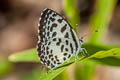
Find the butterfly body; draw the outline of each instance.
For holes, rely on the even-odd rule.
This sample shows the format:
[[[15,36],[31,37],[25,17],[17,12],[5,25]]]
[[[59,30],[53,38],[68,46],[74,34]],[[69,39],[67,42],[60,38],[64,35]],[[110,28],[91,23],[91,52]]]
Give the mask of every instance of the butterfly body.
[[[66,61],[70,59],[73,55],[74,56],[76,57],[81,50],[82,52],[82,47],[81,49],[82,43],[77,36],[77,35],[68,22],[56,12],[50,9],[45,9],[41,14],[40,21],[38,25],[39,26],[38,35],[39,33],[38,49],[37,47],[39,58],[40,56],[41,63],[45,64],[48,68],[53,69],[58,67]]]

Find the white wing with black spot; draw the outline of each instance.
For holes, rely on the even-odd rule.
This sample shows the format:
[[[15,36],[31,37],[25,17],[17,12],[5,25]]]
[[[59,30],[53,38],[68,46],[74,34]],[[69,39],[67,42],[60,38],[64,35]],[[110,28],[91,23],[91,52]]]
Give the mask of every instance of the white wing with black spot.
[[[45,64],[48,68],[53,69],[59,66],[64,63],[64,62],[68,60],[73,56],[77,56],[77,55],[81,48],[81,45],[77,36],[75,32],[67,21],[68,20],[66,20],[57,13],[54,11],[50,9],[46,9],[41,13],[40,22],[38,25],[39,27],[38,34],[39,34],[38,38],[39,36],[38,47],[38,54],[40,57],[41,63]]]

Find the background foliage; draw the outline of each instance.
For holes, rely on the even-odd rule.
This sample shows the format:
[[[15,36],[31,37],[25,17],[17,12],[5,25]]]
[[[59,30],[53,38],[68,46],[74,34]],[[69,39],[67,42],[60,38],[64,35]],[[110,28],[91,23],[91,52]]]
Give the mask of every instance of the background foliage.
[[[99,65],[118,66],[119,68],[120,64],[119,62],[120,60],[120,46],[116,45],[108,45],[104,44],[104,38],[108,29],[109,23],[115,7],[117,2],[117,0],[96,0],[95,7],[95,11],[90,20],[90,30],[91,34],[89,38],[87,43],[83,44],[82,48],[83,47],[86,48],[90,56],[89,57],[79,58],[80,60],[76,62],[73,62],[73,60],[72,60],[68,62],[72,62],[73,63],[72,64],[59,68],[55,70],[49,70],[47,74],[46,71],[47,71],[46,69],[37,67],[37,68],[30,72],[26,72],[26,75],[22,76],[21,80],[60,80],[69,80],[69,75],[67,69],[73,64],[75,65],[74,70],[74,74],[75,80],[93,80],[95,74],[96,66]],[[0,62],[0,64],[3,66],[0,66],[0,76],[1,76],[11,71],[13,67],[11,66],[14,65],[10,62],[17,62],[15,63],[24,62],[33,62],[37,63],[39,62],[39,58],[37,54],[36,48],[32,48],[34,49],[27,50],[10,55],[8,59],[10,61],[3,60],[5,61]],[[69,1],[70,0],[65,0],[63,1],[64,5],[64,11],[66,15],[74,30],[77,31],[76,23],[78,23],[80,26],[80,17],[79,15],[80,13],[77,7],[77,0],[73,0]],[[8,66],[9,64],[9,68]],[[79,34],[79,31],[78,32]]]

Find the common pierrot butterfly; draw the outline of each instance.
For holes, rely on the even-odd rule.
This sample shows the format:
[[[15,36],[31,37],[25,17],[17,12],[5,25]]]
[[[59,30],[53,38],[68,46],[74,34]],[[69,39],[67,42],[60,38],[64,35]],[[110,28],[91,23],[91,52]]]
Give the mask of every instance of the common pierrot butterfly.
[[[38,28],[39,26],[38,33],[38,39],[39,37],[37,49],[39,57],[40,57],[41,63],[47,66],[47,68],[52,69],[54,69],[58,67],[66,61],[67,61],[73,56],[77,57],[78,53],[81,51],[83,51],[83,48],[81,48],[82,44],[82,40],[79,40],[78,36],[77,35],[74,30],[73,30],[71,26],[66,19],[65,19],[60,15],[56,12],[50,9],[46,8],[46,10],[45,8],[41,14],[41,18],[40,16],[39,21]]]

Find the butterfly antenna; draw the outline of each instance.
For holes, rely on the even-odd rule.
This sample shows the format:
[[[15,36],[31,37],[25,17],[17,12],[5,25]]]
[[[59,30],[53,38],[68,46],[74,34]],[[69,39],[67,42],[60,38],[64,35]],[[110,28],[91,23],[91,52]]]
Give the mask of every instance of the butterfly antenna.
[[[80,41],[83,43],[84,36],[85,37],[88,35],[83,35],[80,39]]]
[[[83,43],[84,36],[85,37],[88,35],[86,34],[84,35],[80,38],[81,43],[82,42]],[[94,33],[91,34],[93,34],[97,32],[99,32],[99,30],[95,30]]]

